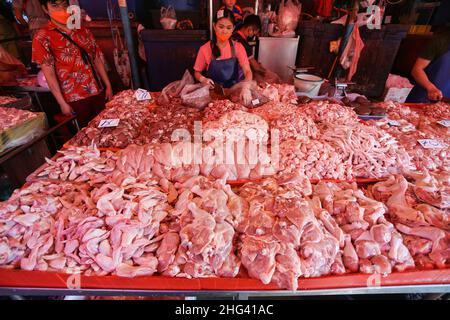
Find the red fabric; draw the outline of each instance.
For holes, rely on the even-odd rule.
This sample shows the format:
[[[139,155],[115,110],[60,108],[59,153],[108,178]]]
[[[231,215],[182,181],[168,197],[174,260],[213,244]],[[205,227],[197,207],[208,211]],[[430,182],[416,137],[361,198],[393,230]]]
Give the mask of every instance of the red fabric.
[[[326,17],[330,17],[332,13],[333,4],[333,0],[315,0],[315,5],[316,13],[320,16]]]
[[[344,69],[349,69],[346,80],[350,81],[356,72],[361,53],[364,47],[364,43],[360,37],[359,26],[355,25],[349,39],[347,44],[342,54],[341,60],[340,62]]]
[[[32,51],[32,60],[40,65],[54,65],[59,83],[62,91],[67,102],[72,102],[99,94],[100,91],[94,77],[90,66],[83,61],[79,48],[71,43],[55,30],[56,27],[51,21],[46,27],[38,31],[33,40]],[[68,34],[79,46],[84,48],[89,55],[93,63],[96,56],[100,54],[100,50],[91,32],[85,26],[80,29],[71,30]]]
[[[104,109],[105,105],[105,94],[106,93],[102,92],[95,96],[88,97],[88,98],[73,102],[69,103],[73,110],[76,114],[78,123],[80,128],[84,127],[97,115]]]

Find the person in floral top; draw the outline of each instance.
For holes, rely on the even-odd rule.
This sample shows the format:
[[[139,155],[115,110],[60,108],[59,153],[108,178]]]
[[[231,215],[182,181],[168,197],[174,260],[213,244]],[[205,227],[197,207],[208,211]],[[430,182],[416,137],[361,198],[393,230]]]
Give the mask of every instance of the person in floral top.
[[[33,40],[32,49],[32,60],[39,64],[46,78],[50,89],[60,106],[62,113],[66,115],[76,114],[80,126],[84,126],[104,108],[105,100],[109,100],[112,96],[111,85],[101,56],[101,52],[91,32],[83,26],[79,29],[69,29],[67,22],[70,16],[66,11],[68,6],[68,0],[40,0],[44,11],[50,16],[50,21],[47,26],[39,30]]]

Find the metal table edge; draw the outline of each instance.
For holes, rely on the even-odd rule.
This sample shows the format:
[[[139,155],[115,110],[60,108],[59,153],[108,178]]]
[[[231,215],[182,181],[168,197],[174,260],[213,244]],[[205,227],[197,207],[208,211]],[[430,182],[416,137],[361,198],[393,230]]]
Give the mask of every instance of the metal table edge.
[[[104,296],[129,296],[133,295],[140,296],[185,296],[208,297],[235,297],[239,298],[258,297],[284,297],[307,296],[347,295],[378,294],[399,294],[422,293],[450,293],[450,284],[445,284],[441,285],[422,285],[400,286],[369,287],[355,288],[332,289],[314,290],[306,290],[288,291],[284,290],[268,291],[186,291],[160,290],[136,290],[104,289],[67,289],[45,288],[0,287],[0,296],[9,296],[13,295],[30,296],[63,296],[67,295],[74,296],[87,296],[91,295]]]

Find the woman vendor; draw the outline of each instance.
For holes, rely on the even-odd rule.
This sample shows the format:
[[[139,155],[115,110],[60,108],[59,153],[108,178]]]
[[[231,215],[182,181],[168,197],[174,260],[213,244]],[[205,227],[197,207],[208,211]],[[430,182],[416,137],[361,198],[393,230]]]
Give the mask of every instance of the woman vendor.
[[[416,82],[415,86],[410,93],[406,102],[425,103],[423,102],[438,101],[450,97],[450,26],[448,26],[427,46],[422,51],[419,55],[412,70],[411,74]]]
[[[213,27],[214,29],[213,39],[200,48],[196,60],[194,67],[196,80],[203,84],[207,84],[212,88],[216,82],[225,88],[229,88],[243,80],[249,81],[252,80],[252,74],[245,49],[240,43],[230,40],[234,30],[234,16],[232,12],[227,9],[223,9],[218,11],[214,19]]]

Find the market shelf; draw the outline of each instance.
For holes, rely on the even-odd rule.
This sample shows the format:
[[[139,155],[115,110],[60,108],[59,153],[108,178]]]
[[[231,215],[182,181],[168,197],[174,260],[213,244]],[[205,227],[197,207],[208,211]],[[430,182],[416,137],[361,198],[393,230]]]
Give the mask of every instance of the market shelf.
[[[0,269],[0,295],[161,295],[210,297],[215,296],[241,298],[252,296],[258,297],[283,296],[300,296],[358,294],[397,294],[420,293],[450,293],[450,269],[419,270],[393,273],[384,277],[379,275],[361,274],[350,274],[338,276],[328,276],[316,278],[299,278],[299,289],[295,291],[281,290],[274,284],[264,285],[259,280],[247,278],[203,278],[197,279],[175,278],[157,276],[128,278],[113,276],[76,276],[62,273]]]

